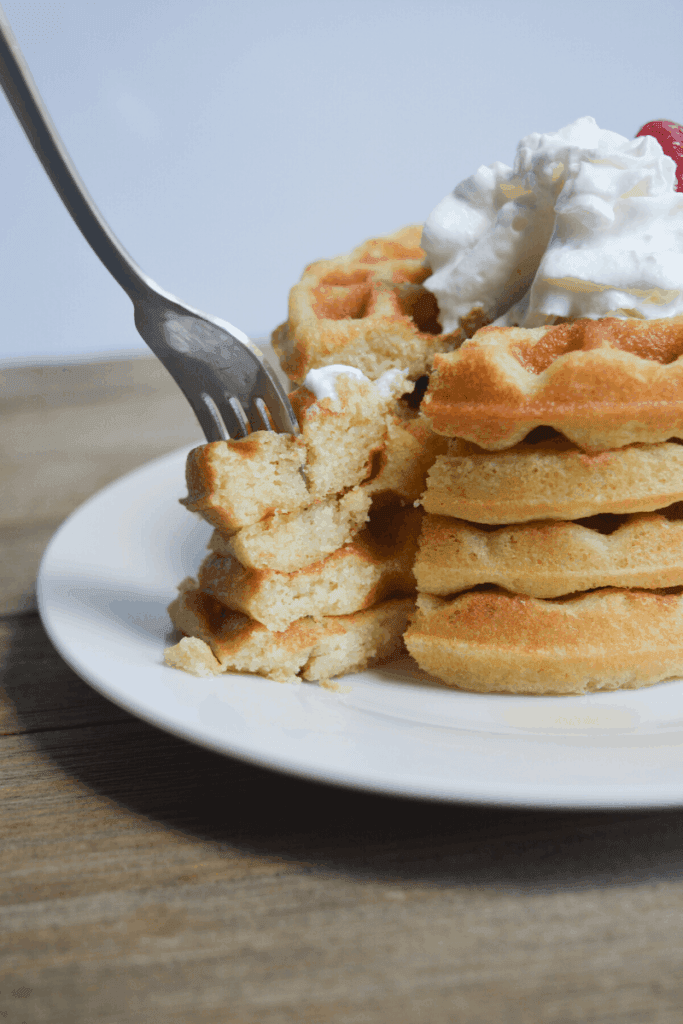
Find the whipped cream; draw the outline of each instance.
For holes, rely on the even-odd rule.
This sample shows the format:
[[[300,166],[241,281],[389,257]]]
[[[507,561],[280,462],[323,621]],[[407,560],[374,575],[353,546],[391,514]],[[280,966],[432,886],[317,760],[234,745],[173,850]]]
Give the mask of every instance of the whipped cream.
[[[412,385],[407,380],[407,371],[396,368],[385,371],[374,383],[361,371],[354,367],[341,364],[333,364],[322,368],[310,370],[304,380],[304,386],[314,394],[317,400],[328,398],[334,400],[338,399],[336,380],[340,375],[345,375],[374,384],[381,397],[387,400],[399,397],[412,389]]]
[[[676,192],[676,165],[651,135],[631,139],[600,129],[592,117],[584,117],[553,134],[530,134],[519,143],[513,168],[501,163],[481,167],[438,204],[425,223],[422,240],[433,274],[423,283],[437,298],[443,332],[456,331],[462,318],[478,309],[497,324],[533,327],[555,322],[556,318],[631,316],[648,319],[683,314],[683,194]]]

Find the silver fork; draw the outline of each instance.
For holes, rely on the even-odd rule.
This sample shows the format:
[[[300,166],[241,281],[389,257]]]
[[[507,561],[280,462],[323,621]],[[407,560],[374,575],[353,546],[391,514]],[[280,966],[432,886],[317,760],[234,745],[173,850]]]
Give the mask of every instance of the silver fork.
[[[3,11],[0,6],[0,84],[44,168],[79,229],[107,269],[132,300],[138,332],[174,378],[191,405],[208,441],[245,436],[251,430],[272,429],[270,420],[279,432],[299,433],[298,424],[287,395],[257,347],[241,331],[226,322],[188,307],[149,278],[125,251],[91,199],[52,122]]]

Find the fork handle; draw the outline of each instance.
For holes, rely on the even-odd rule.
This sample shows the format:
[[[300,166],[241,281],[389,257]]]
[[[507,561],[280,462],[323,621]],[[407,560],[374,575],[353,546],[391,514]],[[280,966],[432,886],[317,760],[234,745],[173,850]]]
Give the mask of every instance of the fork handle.
[[[149,295],[150,291],[163,294],[162,290],[146,275],[125,250],[111,230],[92,200],[53,124],[2,8],[0,6],[0,82],[7,98],[46,172],[76,224],[101,261],[133,301]]]

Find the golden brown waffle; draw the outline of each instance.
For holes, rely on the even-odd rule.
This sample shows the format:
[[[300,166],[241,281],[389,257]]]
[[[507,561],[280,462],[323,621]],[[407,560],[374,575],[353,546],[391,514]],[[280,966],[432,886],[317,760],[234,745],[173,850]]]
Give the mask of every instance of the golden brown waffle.
[[[326,680],[334,676],[363,668],[372,661],[389,657],[402,647],[401,637],[414,604],[412,598],[388,600],[366,611],[316,620],[305,618],[291,624],[286,631],[275,633],[239,612],[229,611],[213,598],[199,590],[194,580],[188,579],[181,584],[179,596],[168,609],[175,627],[188,635],[164,653],[167,664],[201,676],[229,671],[257,673],[279,680],[292,680],[299,673],[305,680]]]
[[[421,518],[419,511],[412,509],[386,517],[362,530],[353,541],[320,561],[291,573],[249,569],[232,557],[210,554],[200,568],[198,577],[201,588],[227,607],[247,614],[271,630],[281,631],[301,617],[347,614],[364,609],[391,596],[412,594],[416,588],[411,566],[414,561]]]
[[[487,326],[480,330],[456,351],[435,355],[433,373],[421,408],[436,432],[466,439],[492,451],[507,448],[522,440],[536,426],[551,426],[587,452],[597,452],[640,442],[650,443],[683,437],[683,333],[683,316],[658,320],[608,318],[599,320],[583,319],[554,326],[531,329]]]
[[[428,486],[421,503],[428,512],[486,524],[511,524],[544,519],[574,520],[601,513],[624,513],[653,511],[683,500],[683,445],[673,442],[646,445],[639,444],[594,455],[587,454],[561,438],[535,444],[523,442],[513,449],[502,452],[484,452],[467,442],[451,441],[448,455],[438,457],[428,474]]]
[[[563,694],[622,688],[637,688],[683,674],[683,596],[645,591],[606,589],[549,602],[499,591],[470,591],[450,601],[428,595],[418,597],[418,610],[404,637],[407,648],[422,668],[449,685],[481,692],[507,692],[537,694]]]
[[[683,585],[683,505],[677,504],[661,512],[622,517],[605,515],[579,522],[536,522],[487,530],[461,520],[438,516],[425,515],[414,572],[419,590],[430,594],[448,596],[484,584],[496,584],[510,592],[546,599],[577,592],[607,587],[658,589]]]
[[[465,335],[462,331],[443,335],[438,319],[438,308],[434,296],[422,286],[431,273],[420,245],[421,226],[410,226],[386,237],[370,239],[346,255],[310,264],[290,293],[288,320],[274,331],[272,342],[284,370],[294,381],[301,383],[310,369],[336,364],[354,365],[372,379],[395,367],[407,370],[412,380],[428,372],[435,353],[449,350],[460,344]]]

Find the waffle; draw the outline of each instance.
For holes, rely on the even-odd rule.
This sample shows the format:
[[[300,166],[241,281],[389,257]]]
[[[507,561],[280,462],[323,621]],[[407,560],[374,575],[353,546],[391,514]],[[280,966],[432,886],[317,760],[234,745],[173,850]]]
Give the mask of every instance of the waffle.
[[[174,623],[188,635],[167,653],[167,663],[196,674],[212,674],[227,667],[290,678],[301,670],[305,679],[322,678],[358,667],[398,646],[416,587],[412,570],[422,513],[411,506],[424,485],[427,470],[442,443],[399,398],[411,389],[404,374],[397,374],[388,391],[367,380],[341,376],[336,379],[337,398],[318,399],[305,387],[291,395],[302,433],[296,438],[261,431],[244,439],[206,444],[190,453],[187,468],[188,496],[183,503],[215,525],[208,555],[199,570],[198,581],[186,581],[170,610]]]
[[[561,438],[535,444],[523,442],[511,450],[502,452],[483,452],[467,442],[451,441],[448,454],[438,457],[429,472],[426,491],[421,503],[427,512],[488,524],[512,524],[541,519],[575,520],[601,513],[650,512],[683,500],[683,445],[673,442],[636,445],[594,455],[586,454]]]
[[[438,307],[434,296],[422,286],[431,271],[420,246],[421,226],[410,226],[384,238],[372,238],[346,255],[310,264],[290,293],[288,320],[274,331],[272,342],[283,368],[293,381],[301,383],[310,369],[341,363],[357,367],[373,380],[392,367],[406,368],[412,380],[428,372],[435,353],[447,351],[459,345],[465,336],[461,330],[443,335],[438,319]]]
[[[334,494],[359,483],[371,474],[373,455],[381,451],[385,441],[388,422],[393,417],[397,398],[406,391],[412,391],[412,385],[406,381],[405,375],[394,381],[392,393],[381,392],[371,381],[340,375],[335,381],[338,399],[323,398],[319,400],[304,386],[289,396],[301,427],[301,436],[306,446],[307,455],[305,471],[310,492],[316,497]]]
[[[383,499],[396,500],[406,504],[417,502],[425,490],[427,474],[439,454],[444,454],[448,447],[447,439],[432,432],[421,417],[405,422],[395,421],[389,423],[384,448],[378,453],[372,477],[360,487],[377,502]]]
[[[683,505],[677,504],[661,512],[620,517],[606,515],[578,522],[537,522],[486,530],[461,520],[438,516],[425,516],[414,571],[419,590],[430,594],[448,596],[484,584],[495,584],[510,592],[546,599],[577,592],[607,587],[657,589],[683,585]]]
[[[290,513],[357,485],[371,475],[373,458],[384,446],[389,418],[393,418],[394,396],[381,394],[371,382],[342,376],[337,378],[338,399],[325,398],[318,401],[308,389],[302,388],[290,396],[302,431],[298,437],[266,431],[255,432],[242,439],[211,442],[194,449],[188,456],[186,471],[188,495],[182,502],[189,510],[198,512],[217,529],[228,535],[238,529],[256,524],[273,515]]]
[[[268,516],[290,512],[312,502],[302,471],[306,461],[306,446],[299,438],[267,431],[258,431],[243,439],[209,442],[189,452],[186,465],[186,479],[188,496],[180,501],[191,511],[198,512],[214,527],[228,533],[259,522]]]
[[[452,686],[482,692],[508,692],[534,694],[563,694],[622,688],[638,688],[683,674],[683,595],[635,590],[604,589],[550,602],[498,591],[470,591],[450,601],[428,595],[419,596],[417,612],[405,635],[406,646],[421,668]]]
[[[273,632],[239,612],[229,611],[213,598],[200,590],[195,580],[187,579],[181,585],[179,595],[169,609],[174,626],[188,635],[164,653],[167,664],[199,676],[206,676],[228,671],[257,673],[280,681],[290,681],[299,675],[306,680],[325,680],[340,674],[364,668],[370,662],[391,656],[402,647],[401,637],[414,601],[408,598],[385,601],[368,610],[345,616],[336,616],[315,620],[308,618],[294,622],[284,632]]]
[[[608,318],[599,320],[584,319],[537,329],[485,326],[456,351],[435,355],[433,374],[421,408],[435,432],[468,440],[486,449],[499,450],[515,445],[537,426],[551,426],[584,450],[593,453],[637,443],[652,443],[683,437],[683,325],[683,316],[657,320]]]
[[[272,515],[257,523],[243,528],[229,536],[215,529],[208,547],[218,555],[235,558],[245,567],[258,570],[269,569],[278,572],[292,572],[319,561],[351,541],[367,520],[372,497],[364,488],[356,487],[341,496],[323,499],[312,505],[290,513]]]
[[[210,554],[201,565],[198,578],[200,587],[230,609],[243,612],[273,631],[282,631],[296,620],[308,616],[343,615],[364,609],[391,596],[412,594],[416,588],[412,571],[421,516],[416,510],[411,509],[402,514],[381,516],[379,521],[367,527],[351,542],[321,561],[290,573],[245,568],[235,557]]]

